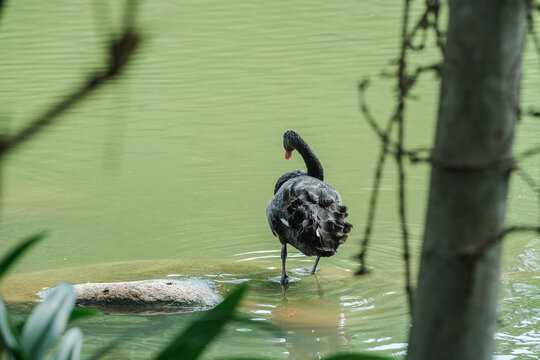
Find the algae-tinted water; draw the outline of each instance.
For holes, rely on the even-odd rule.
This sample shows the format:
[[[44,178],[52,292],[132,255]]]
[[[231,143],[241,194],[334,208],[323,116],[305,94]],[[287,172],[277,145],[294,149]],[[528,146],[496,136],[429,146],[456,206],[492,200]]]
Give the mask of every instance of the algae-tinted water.
[[[247,281],[252,285],[242,311],[252,320],[232,325],[206,353],[206,357],[253,355],[261,357],[309,359],[349,348],[398,355],[405,351],[409,320],[403,288],[400,234],[396,206],[396,170],[391,162],[385,169],[377,222],[368,259],[373,274],[363,278],[353,278],[379,143],[358,112],[356,86],[365,75],[373,79],[368,95],[369,104],[380,122],[388,118],[393,101],[392,80],[377,77],[382,70],[392,70],[391,61],[397,56],[401,4],[370,1],[314,2],[302,1],[191,1],[183,2],[143,2],[139,20],[145,36],[142,49],[126,76],[70,111],[63,120],[3,163],[1,249],[5,249],[24,236],[47,228],[51,235],[20,263],[13,278],[26,286],[8,287],[14,291],[3,296],[32,301],[32,293],[59,280],[84,281],[131,280],[177,274],[213,278],[223,295],[238,282]],[[5,131],[15,131],[57,100],[100,63],[111,22],[119,13],[120,3],[49,1],[45,9],[39,1],[10,2],[2,15],[0,26],[0,118]],[[304,167],[300,157],[284,161],[281,135],[290,128],[302,134],[322,160],[328,182],[340,191],[355,229],[335,257],[321,260],[321,273],[293,283],[284,299],[279,285],[267,279],[280,275],[279,244],[269,231],[264,212],[277,178],[284,172]],[[535,326],[538,318],[538,238],[522,233],[506,240],[497,342],[500,358],[538,358],[540,336]],[[86,355],[115,337],[141,326],[171,320],[171,324],[133,335],[110,359],[146,359],[196,314],[143,316],[101,316],[83,323]],[[407,112],[407,146],[431,146],[438,98],[437,85],[428,75],[418,84]],[[414,256],[420,252],[429,170],[424,164],[407,167],[408,214]],[[537,219],[537,200],[527,184],[515,176],[509,203],[508,223],[534,223]],[[524,57],[523,103],[525,108],[540,98],[540,76],[537,56],[530,50]],[[539,122],[524,117],[518,126],[516,147],[519,152],[537,144],[540,132]],[[311,265],[311,260],[292,251],[288,267]],[[431,50],[411,62],[428,63],[437,60],[437,50]],[[538,162],[531,158],[522,166],[537,179]],[[282,331],[261,329],[260,323],[276,325]],[[416,15],[423,5],[419,2],[413,10]]]

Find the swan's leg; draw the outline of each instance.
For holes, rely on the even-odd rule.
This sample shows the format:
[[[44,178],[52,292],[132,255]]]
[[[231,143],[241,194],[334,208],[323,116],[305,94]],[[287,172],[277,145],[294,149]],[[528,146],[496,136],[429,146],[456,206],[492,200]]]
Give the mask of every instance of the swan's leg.
[[[311,275],[315,274],[319,260],[320,260],[320,256],[317,256],[316,260],[315,261],[314,265],[310,273]]]
[[[286,265],[287,249],[286,244],[283,244],[282,247],[281,255],[282,263],[282,271],[281,282],[283,285],[287,285],[289,281],[288,276],[286,273]]]

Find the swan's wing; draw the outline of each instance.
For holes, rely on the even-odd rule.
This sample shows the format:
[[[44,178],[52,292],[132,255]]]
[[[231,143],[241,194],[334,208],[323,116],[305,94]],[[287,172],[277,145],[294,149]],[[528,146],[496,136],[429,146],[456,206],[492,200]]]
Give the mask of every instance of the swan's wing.
[[[279,228],[282,223],[284,225],[288,223],[283,217],[282,210],[285,204],[290,200],[291,184],[283,188],[282,187],[286,182],[294,178],[308,174],[303,170],[297,170],[295,171],[287,172],[280,177],[276,183],[274,191],[274,197],[270,201],[267,207],[267,219],[272,232],[274,236],[277,236],[275,228]]]
[[[307,175],[307,172],[303,170],[298,170],[294,171],[288,172],[284,174],[277,180],[274,191],[274,194],[276,194],[283,184],[289,180],[295,177],[297,177],[303,175]]]
[[[284,187],[280,187],[279,191],[273,197],[268,204],[266,209],[267,219],[271,230],[274,236],[278,236],[285,231],[287,231],[282,228],[289,226],[287,219],[287,215],[285,211],[287,203],[290,201],[291,191],[291,183]]]
[[[267,212],[267,219],[271,230],[273,235],[276,236],[277,236],[276,232],[275,232],[273,224],[274,220],[273,208],[271,207],[272,201],[272,200],[268,203],[266,214]]]

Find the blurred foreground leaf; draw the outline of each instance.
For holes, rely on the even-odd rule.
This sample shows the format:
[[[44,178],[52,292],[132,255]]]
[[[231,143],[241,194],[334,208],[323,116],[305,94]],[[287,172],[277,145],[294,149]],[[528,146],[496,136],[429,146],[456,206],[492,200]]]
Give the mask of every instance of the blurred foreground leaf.
[[[224,358],[219,359],[221,360],[270,360],[269,358],[251,357],[228,357]]]
[[[75,293],[73,287],[66,283],[60,283],[47,298],[36,306],[28,318],[23,328],[21,335],[21,342],[24,346],[26,351],[32,359],[41,359],[47,349],[64,331],[73,308],[75,300]]]
[[[1,340],[2,346],[0,350],[0,355],[5,348],[9,349],[11,354],[12,354],[18,359],[26,359],[27,357],[23,354],[21,345],[15,332],[11,324],[7,310],[7,309],[3,301],[0,298],[0,330]]]
[[[68,322],[70,323],[81,319],[98,315],[100,313],[96,310],[82,307],[74,307],[72,311],[69,318]]]
[[[72,328],[67,331],[60,342],[58,346],[57,352],[51,360],[71,360],[80,359],[83,341],[83,336],[82,331],[78,328]]]
[[[45,232],[42,232],[31,236],[27,238],[6,256],[0,263],[0,279],[5,273],[22,254],[30,247],[38,242],[44,238],[46,234]]]
[[[235,310],[247,289],[247,285],[242,285],[234,291],[222,302],[213,309],[205,312],[169,344],[158,356],[155,360],[176,359],[190,360],[198,357],[210,342],[219,334],[226,323],[235,318]]]
[[[328,357],[324,358],[324,360],[392,360],[392,358],[383,356],[367,354],[363,353],[349,353],[345,354],[338,354]]]
[[[177,321],[170,319],[163,321],[153,322],[152,325],[140,327],[121,335],[105,346],[93,353],[87,360],[96,360],[101,358],[112,352],[112,350],[116,348],[126,341],[147,333],[150,333],[158,329],[162,330],[177,324]],[[241,314],[235,314],[230,320],[236,322],[248,324],[266,331],[279,332],[282,330],[273,325],[260,322],[254,322],[250,320],[245,316]],[[235,360],[234,356],[223,360]],[[166,356],[163,353],[166,350],[162,350],[161,356]],[[265,360],[259,357],[258,357],[252,359]],[[250,358],[241,358],[244,360],[250,360]]]
[[[127,332],[115,338],[108,344],[100,348],[96,351],[88,358],[85,360],[95,360],[100,359],[110,353],[116,348],[126,341],[135,338],[139,337],[145,334],[151,333],[157,330],[163,330],[171,326],[176,323],[169,319],[155,322],[151,325],[147,326],[138,327],[133,330]]]

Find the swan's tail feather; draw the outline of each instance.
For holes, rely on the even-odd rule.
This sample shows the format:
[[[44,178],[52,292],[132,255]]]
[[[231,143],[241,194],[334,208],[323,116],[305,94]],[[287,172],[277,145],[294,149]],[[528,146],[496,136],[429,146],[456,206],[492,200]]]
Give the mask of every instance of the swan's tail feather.
[[[353,226],[351,223],[345,222],[344,228],[343,231],[345,234],[348,234],[351,230]]]
[[[295,181],[283,185],[283,189],[275,195],[275,199],[271,201],[267,210],[267,215],[272,228],[279,236],[282,243],[289,243],[306,255],[326,257],[334,255],[337,251],[338,247],[346,241],[353,225],[346,221],[348,208],[342,204],[339,195],[331,186],[308,176],[299,178]]]
[[[339,204],[334,201],[330,201],[320,202],[320,197],[308,196],[301,196],[291,201],[287,209],[287,221],[290,227],[289,230],[294,231],[294,236],[288,237],[298,240],[290,243],[307,255],[315,255],[323,257],[333,256],[337,251],[337,248],[347,240],[352,224],[346,221],[347,213],[347,207]]]

